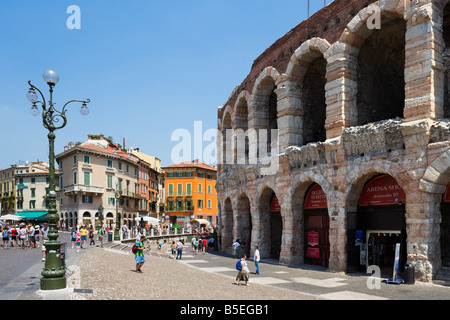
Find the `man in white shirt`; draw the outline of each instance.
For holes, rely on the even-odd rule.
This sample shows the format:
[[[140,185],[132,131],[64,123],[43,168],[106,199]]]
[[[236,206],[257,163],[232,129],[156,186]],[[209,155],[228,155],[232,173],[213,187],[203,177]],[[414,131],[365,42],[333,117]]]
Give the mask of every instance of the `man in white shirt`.
[[[240,256],[240,244],[238,240],[236,240],[234,244],[233,242],[234,252],[235,258],[239,258]]]
[[[255,245],[254,260],[256,270],[256,274],[259,275],[259,269],[260,253],[257,245],[256,247]]]
[[[241,280],[245,282],[244,285],[248,286],[249,275],[249,271],[246,259],[247,258],[245,254],[243,254],[241,260],[240,259],[241,264],[241,268],[238,273],[238,275],[236,279],[236,284],[239,285]]]
[[[178,256],[181,261],[182,253],[184,247],[183,243],[179,240],[176,244],[177,255],[176,256],[176,260],[178,260]]]

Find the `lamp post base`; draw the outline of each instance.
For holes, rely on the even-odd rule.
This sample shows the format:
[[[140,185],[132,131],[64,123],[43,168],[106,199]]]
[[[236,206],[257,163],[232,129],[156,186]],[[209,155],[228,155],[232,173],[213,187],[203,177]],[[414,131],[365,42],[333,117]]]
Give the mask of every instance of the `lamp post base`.
[[[41,278],[40,282],[40,286],[41,290],[52,290],[65,289],[66,287],[66,277],[64,276],[65,277],[55,278]]]

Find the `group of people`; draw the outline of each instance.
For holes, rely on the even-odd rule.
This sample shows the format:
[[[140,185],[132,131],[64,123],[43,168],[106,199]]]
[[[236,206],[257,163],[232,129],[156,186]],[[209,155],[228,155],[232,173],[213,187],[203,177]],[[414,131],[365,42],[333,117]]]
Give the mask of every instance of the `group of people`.
[[[17,225],[12,225],[6,224],[0,227],[0,233],[2,237],[1,249],[8,249],[9,246],[14,250],[17,248],[24,249],[30,249],[42,247],[42,254],[43,256],[42,261],[45,261],[45,247],[43,243],[48,240],[48,234],[49,228],[47,223],[39,225],[28,223],[21,223]]]
[[[94,245],[103,247],[103,239],[105,235],[109,232],[107,226],[99,226],[96,231],[92,225],[89,226],[89,230],[84,224],[78,229],[73,227],[71,230],[71,236],[72,248],[76,247],[78,253],[82,249],[86,249],[87,238],[89,237],[90,241],[89,245]],[[97,245],[93,238],[97,237]]]
[[[206,237],[194,236],[191,243],[193,248],[193,252],[195,252],[195,254],[198,254],[198,252],[203,252],[203,254],[206,254],[206,248],[209,247],[214,247],[214,239],[213,237],[209,237],[208,240]]]

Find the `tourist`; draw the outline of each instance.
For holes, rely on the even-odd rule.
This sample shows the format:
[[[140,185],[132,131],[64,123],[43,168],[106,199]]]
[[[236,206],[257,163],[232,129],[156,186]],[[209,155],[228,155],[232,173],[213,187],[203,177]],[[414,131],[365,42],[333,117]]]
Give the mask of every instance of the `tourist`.
[[[45,241],[49,241],[48,234],[49,230],[47,222],[46,224],[45,222],[43,228],[41,228],[40,233],[41,231],[42,245],[42,260],[44,263],[45,259],[46,252]]]
[[[177,242],[176,246],[177,252],[176,260],[181,260],[182,256],[182,253],[184,246],[181,240],[181,239]]]
[[[239,240],[236,240],[234,244],[233,242],[234,254],[235,258],[239,258],[240,256],[240,245]]]
[[[82,240],[81,239],[81,233],[82,232],[78,231],[76,233],[76,241],[77,251],[75,252],[79,252],[80,250]]]
[[[10,231],[11,233],[11,244],[13,248],[14,251],[15,249],[15,245],[17,242],[17,240],[18,232],[16,228],[17,228],[17,226],[13,226]]]
[[[94,236],[94,230],[92,226],[91,226],[89,230],[89,231],[90,244],[88,245],[95,245]]]
[[[176,254],[176,246],[175,241],[172,241],[171,248],[172,259],[173,258],[175,258]]]
[[[77,233],[75,228],[73,227],[72,226],[71,232],[71,236],[72,248],[74,248],[76,244],[76,235]]]
[[[80,230],[81,240],[81,248],[84,249],[82,248],[86,249],[86,245],[87,237],[88,230],[87,230],[85,225],[82,225]]]
[[[39,225],[36,225],[35,228],[35,238],[36,248],[39,248],[40,240],[40,236]]]
[[[10,234],[8,229],[8,225],[5,225],[2,231],[2,249],[7,249],[9,240],[9,234]]]
[[[22,224],[19,231],[19,240],[21,249],[26,249],[27,233],[27,229],[26,229],[24,224]]]
[[[197,256],[198,250],[199,240],[198,242],[197,238],[194,238],[194,251]]]
[[[202,245],[203,254],[206,254],[207,241],[206,238],[203,238],[202,242],[203,246]]]
[[[247,264],[246,258],[247,258],[245,254],[243,254],[241,260],[240,259],[241,268],[238,272],[238,274],[236,278],[236,284],[239,285],[241,280],[245,282],[244,285],[248,286],[249,274],[249,270]]]
[[[97,234],[98,238],[97,245],[98,246],[99,241],[100,243],[100,245],[103,249],[103,244],[104,230],[102,226],[99,226],[99,228]]]
[[[259,275],[259,269],[260,253],[257,245],[256,247],[255,245],[254,260],[256,271],[255,273],[258,275]]]
[[[142,273],[141,267],[142,267],[145,262],[144,252],[143,241],[145,241],[146,237],[144,236],[142,236],[139,242],[138,240],[135,245],[136,249],[135,255],[136,265],[136,272]]]
[[[28,238],[30,246],[30,248],[35,248],[36,244],[35,235],[35,228],[31,225],[29,225],[28,230]]]

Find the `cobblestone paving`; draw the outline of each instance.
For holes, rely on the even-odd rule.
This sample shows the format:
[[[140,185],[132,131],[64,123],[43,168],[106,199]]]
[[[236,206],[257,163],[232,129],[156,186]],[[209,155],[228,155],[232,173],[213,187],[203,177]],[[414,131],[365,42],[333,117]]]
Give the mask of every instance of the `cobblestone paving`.
[[[216,274],[205,272],[182,263],[173,259],[169,259],[165,253],[160,258],[153,250],[152,254],[145,252],[146,262],[142,268],[143,273],[136,273],[134,255],[127,251],[119,254],[118,250],[94,248],[85,253],[78,263],[81,274],[80,289],[92,289],[93,293],[89,294],[83,293],[75,293],[71,299],[104,300],[186,300],[279,300],[316,300],[320,298],[291,291],[254,283],[248,286],[236,285],[234,279]],[[165,245],[162,252],[167,250],[169,246]],[[190,247],[185,252],[190,253]]]

